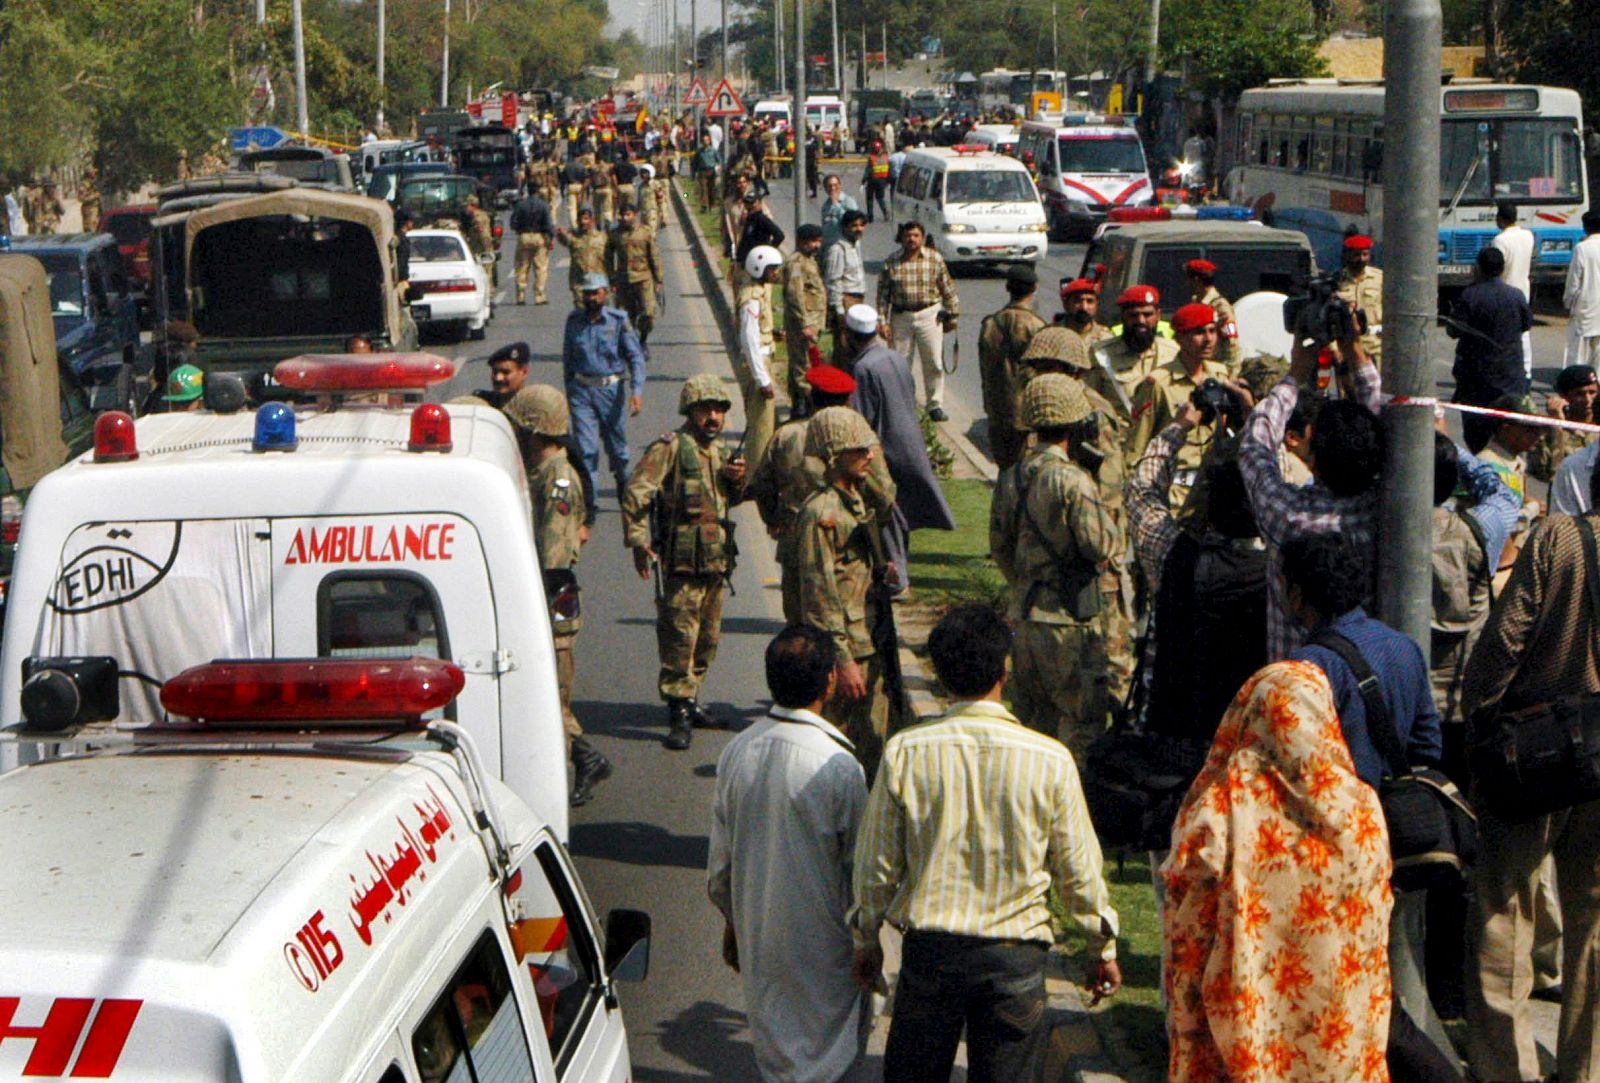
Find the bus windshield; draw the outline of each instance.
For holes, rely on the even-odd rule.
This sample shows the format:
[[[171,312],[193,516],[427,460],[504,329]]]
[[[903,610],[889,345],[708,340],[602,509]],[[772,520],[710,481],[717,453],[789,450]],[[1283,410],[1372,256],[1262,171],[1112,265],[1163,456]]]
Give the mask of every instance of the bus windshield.
[[[1572,118],[1520,118],[1499,120],[1473,119],[1447,120],[1441,124],[1440,199],[1446,207],[1459,198],[1459,203],[1484,203],[1506,198],[1576,202],[1582,199],[1582,166],[1576,127]]]
[[[1144,173],[1146,167],[1141,145],[1136,136],[1076,136],[1063,134],[1058,140],[1059,146],[1061,171],[1065,173]]]

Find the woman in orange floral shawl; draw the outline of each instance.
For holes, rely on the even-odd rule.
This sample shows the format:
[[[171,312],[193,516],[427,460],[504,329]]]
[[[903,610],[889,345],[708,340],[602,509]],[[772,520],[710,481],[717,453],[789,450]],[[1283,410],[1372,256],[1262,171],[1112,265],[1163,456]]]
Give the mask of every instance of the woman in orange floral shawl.
[[[1389,842],[1376,792],[1356,776],[1324,672],[1310,663],[1280,662],[1259,670],[1238,692],[1222,722],[1204,767],[1185,798],[1175,825],[1171,854],[1160,870],[1168,890],[1164,923],[1171,1081],[1388,1083],[1385,1053],[1391,1007],[1387,941],[1391,906]]]

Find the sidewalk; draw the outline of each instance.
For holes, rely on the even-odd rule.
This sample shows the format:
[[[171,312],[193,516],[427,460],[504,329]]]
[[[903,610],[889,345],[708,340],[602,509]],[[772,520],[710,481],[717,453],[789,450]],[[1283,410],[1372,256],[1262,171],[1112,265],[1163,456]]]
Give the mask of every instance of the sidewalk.
[[[1128,1078],[1118,1072],[1093,1023],[1079,985],[1067,975],[1074,962],[1059,949],[1051,952],[1047,966],[1047,1013],[1050,1036],[1044,1079],[1051,1083],[1128,1083]],[[682,189],[675,183],[672,188],[678,223],[694,246],[696,271],[730,350],[735,339],[733,302],[722,275],[720,250],[708,241]],[[924,652],[929,621],[913,619],[902,622],[900,658],[908,710],[920,720],[940,714],[944,706],[934,691],[936,685],[918,653]],[[881,1064],[889,1027],[900,955],[900,935],[891,931],[884,937],[885,973],[891,995],[877,1004],[867,1050],[869,1067]],[[962,434],[959,418],[940,426],[943,439],[957,451],[956,476],[993,481],[996,473],[993,463]],[[965,1043],[959,1049],[952,1083],[966,1083]]]

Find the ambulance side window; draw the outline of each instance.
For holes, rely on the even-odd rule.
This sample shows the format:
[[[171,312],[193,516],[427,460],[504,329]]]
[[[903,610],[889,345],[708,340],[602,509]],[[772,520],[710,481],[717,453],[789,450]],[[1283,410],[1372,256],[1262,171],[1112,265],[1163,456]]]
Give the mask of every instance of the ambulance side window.
[[[423,656],[438,658],[451,658],[443,613],[437,593],[427,580],[411,572],[336,572],[319,582],[317,597],[318,656],[338,658],[375,658]]]
[[[391,1064],[376,1083],[407,1083],[405,1076],[399,1065]]]
[[[510,975],[500,948],[492,932],[485,931],[412,1035],[412,1047],[422,1083],[521,1083],[534,1078],[534,1069],[522,1028],[517,1002],[511,995]]]
[[[584,1024],[598,1003],[602,991],[600,955],[584,910],[551,843],[542,843],[533,858],[521,864],[523,883],[517,897],[523,911],[518,936],[525,964],[529,969],[552,1056],[559,1072],[564,1072],[584,1034]]]

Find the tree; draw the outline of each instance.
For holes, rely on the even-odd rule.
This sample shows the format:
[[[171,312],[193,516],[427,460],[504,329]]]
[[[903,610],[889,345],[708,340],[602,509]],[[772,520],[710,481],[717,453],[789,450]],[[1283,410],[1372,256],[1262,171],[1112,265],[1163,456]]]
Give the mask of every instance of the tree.
[[[1209,0],[1205,3],[1168,4],[1171,17],[1161,34],[1168,58],[1187,65],[1190,84],[1223,109],[1232,106],[1244,90],[1265,84],[1269,78],[1314,76],[1326,73],[1326,64],[1316,51],[1321,39],[1315,35],[1311,8],[1307,0]]]
[[[1590,114],[1600,107],[1600,68],[1594,59],[1600,55],[1600,24],[1584,0],[1523,0],[1501,24],[1502,56],[1516,80],[1578,89]]]

